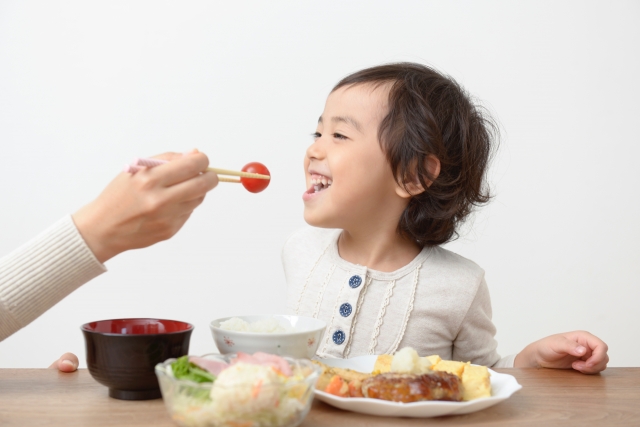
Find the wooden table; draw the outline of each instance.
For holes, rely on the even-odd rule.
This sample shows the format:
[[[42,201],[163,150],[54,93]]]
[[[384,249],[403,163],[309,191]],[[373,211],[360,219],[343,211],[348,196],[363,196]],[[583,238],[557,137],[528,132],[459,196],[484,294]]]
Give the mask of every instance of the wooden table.
[[[609,368],[600,375],[588,376],[572,371],[537,369],[495,369],[513,375],[524,388],[509,399],[493,407],[468,415],[421,419],[375,417],[343,411],[317,401],[301,426],[308,427],[338,427],[443,425],[506,426],[640,426],[640,368]],[[94,381],[85,368],[69,375],[50,369],[0,369],[0,426],[24,426],[81,427],[104,426],[133,427],[175,427],[165,410],[162,400],[132,402],[113,399],[107,396],[107,389]]]

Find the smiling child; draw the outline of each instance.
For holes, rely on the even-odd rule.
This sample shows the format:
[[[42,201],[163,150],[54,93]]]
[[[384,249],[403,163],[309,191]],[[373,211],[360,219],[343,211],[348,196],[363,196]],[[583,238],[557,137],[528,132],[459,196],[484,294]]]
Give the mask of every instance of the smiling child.
[[[282,256],[288,287],[288,308],[293,313],[321,318],[329,324],[318,350],[319,357],[345,358],[368,354],[391,354],[401,347],[414,347],[421,356],[437,354],[444,359],[467,361],[488,366],[571,368],[587,373],[596,373],[606,368],[608,360],[606,343],[588,332],[580,331],[554,335],[531,344],[519,353],[501,359],[497,352],[489,292],[482,269],[474,263],[439,246],[457,237],[456,229],[476,206],[486,203],[490,198],[486,184],[486,171],[497,129],[491,119],[455,81],[426,66],[401,62],[358,71],[340,81],[329,95],[304,161],[307,189],[303,195],[305,221],[312,226],[296,233],[286,242]]]

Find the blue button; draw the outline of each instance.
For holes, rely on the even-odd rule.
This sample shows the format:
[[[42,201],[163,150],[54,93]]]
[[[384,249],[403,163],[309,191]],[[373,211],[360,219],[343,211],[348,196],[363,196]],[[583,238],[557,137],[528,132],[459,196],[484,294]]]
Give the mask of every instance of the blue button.
[[[344,317],[348,317],[352,312],[352,307],[349,303],[345,303],[341,305],[339,309],[340,315]]]
[[[333,342],[338,345],[342,345],[345,340],[345,334],[342,330],[338,330],[333,333]]]
[[[355,289],[361,285],[362,281],[361,277],[357,275],[353,275],[349,280],[349,285],[350,287]]]

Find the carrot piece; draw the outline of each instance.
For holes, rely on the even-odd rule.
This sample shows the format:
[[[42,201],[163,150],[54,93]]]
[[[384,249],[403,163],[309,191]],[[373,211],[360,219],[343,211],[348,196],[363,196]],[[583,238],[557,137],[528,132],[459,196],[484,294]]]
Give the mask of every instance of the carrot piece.
[[[349,383],[348,388],[350,397],[364,397],[363,393],[362,392],[362,384],[359,380],[354,380]]]
[[[329,383],[325,389],[325,392],[338,396],[343,396],[343,394],[341,394],[341,390],[344,384],[344,383],[343,379],[339,376],[338,375],[334,375],[329,382]]]
[[[257,396],[260,392],[262,386],[263,380],[261,379],[253,385],[252,390],[252,397],[254,398],[258,397]]]

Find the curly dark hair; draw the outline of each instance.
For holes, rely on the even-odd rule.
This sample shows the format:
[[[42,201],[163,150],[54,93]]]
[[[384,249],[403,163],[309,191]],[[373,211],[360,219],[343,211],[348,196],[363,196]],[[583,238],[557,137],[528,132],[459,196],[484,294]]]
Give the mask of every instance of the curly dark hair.
[[[332,90],[347,86],[371,83],[374,87],[390,83],[389,100],[389,111],[380,124],[379,133],[380,142],[399,185],[418,179],[426,191],[411,198],[399,221],[398,232],[423,247],[442,244],[460,237],[456,229],[472,211],[474,207],[486,204],[491,197],[486,180],[486,171],[499,135],[498,126],[485,109],[473,101],[470,95],[454,80],[425,65],[410,63],[393,63],[365,69],[345,77]],[[430,176],[427,167],[427,158],[431,155],[440,160],[441,170],[437,177]]]

